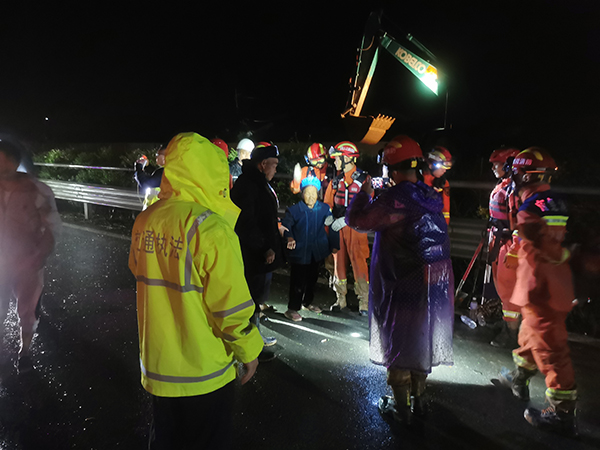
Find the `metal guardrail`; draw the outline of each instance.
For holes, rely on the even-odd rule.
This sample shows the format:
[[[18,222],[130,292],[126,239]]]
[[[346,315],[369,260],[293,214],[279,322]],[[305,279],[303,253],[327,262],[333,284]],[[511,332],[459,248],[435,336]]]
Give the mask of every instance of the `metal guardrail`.
[[[127,209],[141,212],[143,203],[141,195],[134,189],[130,189],[88,184],[87,185],[69,182],[50,180],[41,180],[53,190],[54,194],[57,199],[72,201],[82,203],[84,207],[84,214],[87,220],[89,217],[89,204],[100,205],[115,208]]]
[[[85,218],[89,219],[89,204],[139,211],[142,211],[142,196],[137,190],[124,188],[50,180],[41,180],[52,189],[57,199],[83,203]],[[480,220],[458,219],[453,218],[450,225],[451,247],[453,256],[464,258],[470,258],[478,244],[486,222]]]
[[[82,203],[84,207],[84,214],[87,220],[89,216],[89,204],[100,205],[110,207],[141,211],[143,203],[142,194],[135,189],[131,189],[98,185],[49,180],[41,180],[52,189],[57,199],[72,201]],[[449,230],[451,241],[451,252],[453,256],[460,258],[471,258],[480,241],[483,232],[486,226],[486,220],[456,218],[452,216]],[[487,182],[451,181],[451,188],[483,190],[490,191],[496,183]],[[600,189],[590,188],[568,188],[556,186],[555,191],[571,194],[600,196]],[[94,168],[106,170],[110,168],[93,166],[81,166],[81,168]],[[115,170],[131,170],[123,168],[111,168]],[[73,165],[63,165],[72,168],[80,168]],[[43,164],[45,165],[58,166],[55,164]]]

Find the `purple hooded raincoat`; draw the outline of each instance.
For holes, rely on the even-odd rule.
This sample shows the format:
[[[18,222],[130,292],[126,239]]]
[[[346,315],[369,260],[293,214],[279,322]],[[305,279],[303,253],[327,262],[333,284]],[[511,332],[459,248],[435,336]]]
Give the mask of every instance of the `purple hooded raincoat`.
[[[393,368],[430,373],[433,367],[442,364],[449,365],[453,363],[452,337],[454,316],[453,275],[447,226],[442,213],[443,203],[441,196],[422,182],[413,183],[405,181],[383,192],[373,200],[364,191],[358,194],[347,211],[346,220],[351,227],[359,231],[376,231],[370,268],[369,314],[370,334],[370,357],[373,363]]]

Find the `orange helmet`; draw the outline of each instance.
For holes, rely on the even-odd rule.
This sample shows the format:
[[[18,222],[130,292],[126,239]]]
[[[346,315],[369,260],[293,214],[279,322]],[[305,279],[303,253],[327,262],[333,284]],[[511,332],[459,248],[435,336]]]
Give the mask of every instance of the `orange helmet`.
[[[538,147],[531,147],[519,153],[518,153],[513,162],[512,167],[514,172],[541,174],[552,172],[558,169],[555,161],[546,150]]]
[[[227,144],[221,139],[212,139],[211,142],[212,143],[223,150],[225,153],[227,158],[229,155],[229,149]]]
[[[355,144],[349,141],[342,141],[337,144],[332,148],[331,148],[329,153],[331,157],[335,157],[345,155],[343,156],[358,158],[359,154],[358,150]]]
[[[434,149],[427,154],[427,158],[428,162],[434,166],[434,168],[440,168],[451,169],[453,163],[452,156],[448,150],[444,147],[440,146],[435,146]]]
[[[324,162],[326,158],[326,151],[323,145],[319,143],[314,143],[310,145],[307,151],[306,158],[307,163],[314,165]]]
[[[404,161],[410,160],[414,160],[414,166],[411,161],[410,168],[417,168],[417,159],[422,159],[423,155],[422,151],[418,143],[411,138],[405,135],[399,135],[392,139],[384,148],[382,158],[382,162],[389,166],[393,166]]]
[[[489,159],[489,162],[494,163],[494,162],[505,163],[507,162],[508,158],[514,158],[519,154],[520,150],[513,148],[501,148],[493,151]]]

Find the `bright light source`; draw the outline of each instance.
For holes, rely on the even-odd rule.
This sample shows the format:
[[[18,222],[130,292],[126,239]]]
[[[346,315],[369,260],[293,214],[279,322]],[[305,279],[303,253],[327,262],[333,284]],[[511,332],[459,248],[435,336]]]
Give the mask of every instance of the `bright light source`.
[[[354,332],[350,334],[350,336],[356,338],[361,337],[360,333]]]
[[[50,119],[47,117],[45,117],[45,120],[47,121]]]

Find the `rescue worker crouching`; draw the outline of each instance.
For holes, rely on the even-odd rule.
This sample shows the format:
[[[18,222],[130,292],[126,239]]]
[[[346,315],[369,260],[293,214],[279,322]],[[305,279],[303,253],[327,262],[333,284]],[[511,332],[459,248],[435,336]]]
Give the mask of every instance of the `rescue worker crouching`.
[[[544,410],[529,408],[525,410],[525,418],[533,426],[570,435],[577,435],[576,408],[577,393],[574,372],[571,361],[565,320],[573,305],[574,295],[571,270],[568,261],[570,256],[568,250],[562,246],[565,237],[568,214],[566,202],[550,188],[551,177],[557,168],[554,160],[544,149],[532,147],[518,154],[513,161],[513,175],[522,204],[517,215],[517,237],[504,263],[511,265],[518,257],[517,280],[510,302],[520,306],[523,319],[519,333],[519,348],[513,351],[513,357],[516,367],[513,371],[503,368],[500,374],[500,381],[512,390],[513,395],[522,400],[529,400],[529,381],[539,370],[544,374],[547,388],[546,397],[551,406]]]
[[[330,206],[334,219],[331,229],[339,233],[340,245],[339,251],[334,256],[334,289],[337,299],[331,310],[343,309],[347,307],[347,266],[349,258],[355,279],[354,289],[359,301],[359,313],[367,316],[369,283],[367,259],[369,258],[369,246],[367,234],[359,232],[346,226],[345,216],[347,208],[367,178],[367,174],[356,167],[356,160],[359,155],[356,145],[348,141],[342,141],[334,146],[330,151],[330,156],[335,158],[335,169],[340,172],[329,185],[325,194],[324,202]]]
[[[166,163],[159,196],[161,200],[139,214],[133,227],[129,266],[137,281],[137,306],[142,386],[152,395],[154,415],[152,448],[173,448],[179,445],[186,448],[229,448],[234,390],[233,382],[236,377],[236,360],[242,364],[245,373],[241,378],[242,385],[252,377],[258,364],[257,357],[264,345],[256,327],[250,321],[254,312],[254,305],[243,274],[244,269],[239,242],[234,229],[240,211],[229,198],[229,170],[224,152],[197,133],[180,133],[172,139],[165,152]]]

